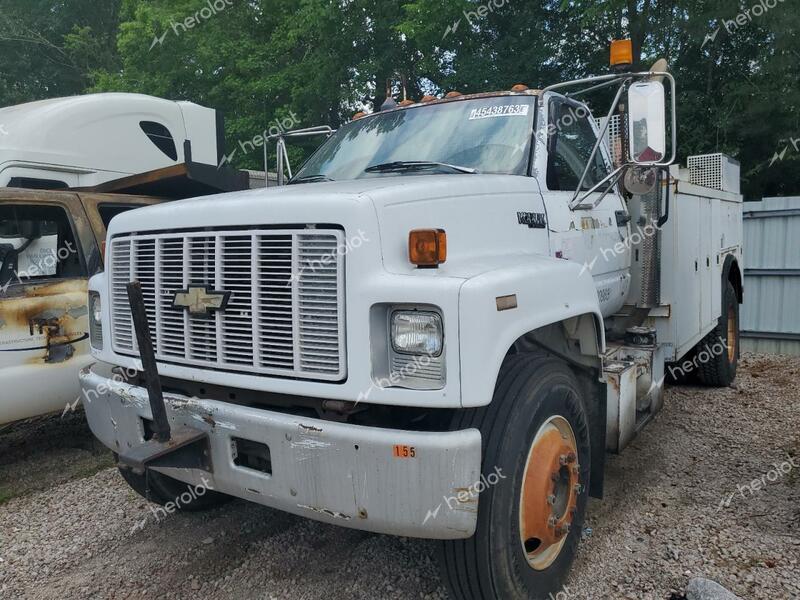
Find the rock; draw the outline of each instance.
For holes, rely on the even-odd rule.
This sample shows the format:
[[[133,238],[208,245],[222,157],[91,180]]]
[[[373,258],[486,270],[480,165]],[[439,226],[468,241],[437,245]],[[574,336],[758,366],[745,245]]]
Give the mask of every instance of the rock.
[[[702,578],[695,578],[690,581],[686,591],[686,596],[687,600],[743,600],[712,580]]]

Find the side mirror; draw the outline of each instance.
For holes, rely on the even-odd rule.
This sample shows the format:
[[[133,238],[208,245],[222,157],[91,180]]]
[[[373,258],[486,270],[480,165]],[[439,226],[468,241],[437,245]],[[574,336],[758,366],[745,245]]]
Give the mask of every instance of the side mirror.
[[[642,165],[650,165],[659,163],[665,159],[666,153],[666,126],[665,93],[664,87],[661,82],[651,80],[633,83],[629,88],[628,97],[628,128],[630,140],[629,147],[629,156],[632,163]]]

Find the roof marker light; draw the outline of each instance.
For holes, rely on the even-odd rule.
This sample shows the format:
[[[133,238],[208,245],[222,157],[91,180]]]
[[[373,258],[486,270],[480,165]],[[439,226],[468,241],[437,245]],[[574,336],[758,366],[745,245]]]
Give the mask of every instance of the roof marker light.
[[[632,41],[629,39],[625,39],[621,40],[611,40],[610,57],[610,66],[620,66],[631,65],[633,62],[633,54]]]

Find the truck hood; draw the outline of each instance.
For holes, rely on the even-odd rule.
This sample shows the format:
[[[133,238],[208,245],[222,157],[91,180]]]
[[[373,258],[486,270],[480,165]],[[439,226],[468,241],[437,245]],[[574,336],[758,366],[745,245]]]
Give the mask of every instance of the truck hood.
[[[515,255],[548,254],[547,229],[536,229],[519,224],[518,212],[545,214],[541,194],[535,179],[521,176],[449,174],[444,175],[391,175],[347,181],[312,183],[237,192],[171,202],[127,212],[113,219],[109,227],[109,236],[132,231],[144,232],[180,228],[229,227],[245,225],[293,225],[306,223],[343,225],[348,236],[358,235],[358,228],[367,231],[377,229],[384,266],[390,272],[406,274],[420,273],[408,260],[408,234],[414,228],[444,228],[448,237],[448,262],[430,274],[465,276],[485,271],[500,257],[510,258]]]

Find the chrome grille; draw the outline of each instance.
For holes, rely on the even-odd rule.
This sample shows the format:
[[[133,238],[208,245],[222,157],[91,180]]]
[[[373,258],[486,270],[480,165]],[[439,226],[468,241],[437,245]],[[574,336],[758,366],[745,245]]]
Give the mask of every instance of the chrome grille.
[[[110,266],[112,337],[114,351],[135,356],[138,352],[125,286],[129,281],[138,280],[142,287],[151,334],[157,360],[229,371],[301,377],[322,380],[342,380],[345,376],[344,321],[344,280],[343,231],[329,229],[298,229],[168,233],[116,237],[111,241]],[[199,286],[218,292],[231,292],[225,310],[197,316],[173,305],[175,294],[191,287]]]

